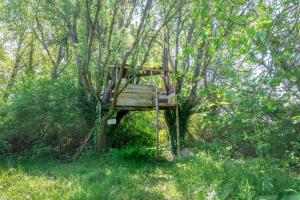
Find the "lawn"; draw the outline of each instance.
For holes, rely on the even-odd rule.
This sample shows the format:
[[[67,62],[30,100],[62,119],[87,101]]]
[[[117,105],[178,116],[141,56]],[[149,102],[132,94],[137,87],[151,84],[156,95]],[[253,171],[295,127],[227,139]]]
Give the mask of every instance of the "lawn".
[[[171,161],[165,160],[157,162],[153,160],[147,161],[132,160],[128,161],[124,160],[118,156],[118,149],[104,156],[98,156],[90,153],[82,156],[82,158],[73,164],[67,164],[63,161],[48,159],[33,159],[29,160],[15,159],[2,159],[0,165],[0,200],[23,199],[115,199],[212,199],[299,199],[300,183],[300,176],[290,171],[274,161],[268,161],[260,159],[235,160],[229,159],[217,159],[207,153],[199,151],[196,155],[190,158],[183,158]]]

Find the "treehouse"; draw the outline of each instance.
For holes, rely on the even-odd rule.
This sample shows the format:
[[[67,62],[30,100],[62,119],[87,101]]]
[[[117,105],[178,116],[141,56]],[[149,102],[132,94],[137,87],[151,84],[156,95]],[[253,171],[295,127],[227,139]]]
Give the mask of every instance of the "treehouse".
[[[150,110],[158,108],[161,109],[176,108],[175,93],[167,94],[166,90],[158,87],[154,85],[127,84],[121,84],[120,88],[124,88],[118,96],[116,106],[117,110]],[[132,72],[130,68],[126,67],[121,77],[124,78],[130,78],[130,75],[135,74],[134,77],[150,76],[159,75],[163,75],[163,69],[144,68],[138,71]],[[119,74],[119,68],[115,66],[115,74]],[[111,97],[111,101],[113,100]]]
[[[168,109],[176,109],[176,121],[177,143],[177,152],[179,156],[180,145],[179,132],[179,118],[177,100],[175,92],[167,93],[165,89],[159,88],[155,85],[148,85],[127,83],[129,80],[133,80],[132,77],[136,78],[137,77],[150,76],[159,75],[163,77],[164,73],[168,73],[170,72],[165,72],[161,69],[147,68],[143,68],[138,70],[125,67],[122,74],[120,74],[120,67],[116,66],[110,66],[114,68],[111,79],[119,80],[119,78],[123,78],[127,79],[126,85],[121,83],[121,91],[117,98],[116,107],[118,111],[124,110],[133,111],[152,110],[156,110],[156,156],[158,159],[159,145],[159,125],[158,127],[159,110]],[[110,98],[110,101],[113,101],[113,98]],[[114,90],[111,91],[114,93]]]
[[[164,109],[177,106],[176,105],[175,98],[175,94],[167,95],[167,94],[164,90],[156,88],[156,86],[152,85],[144,85],[128,84],[123,91],[119,94],[116,105],[118,110],[150,110],[156,107],[156,99],[158,104],[157,106],[161,109]]]

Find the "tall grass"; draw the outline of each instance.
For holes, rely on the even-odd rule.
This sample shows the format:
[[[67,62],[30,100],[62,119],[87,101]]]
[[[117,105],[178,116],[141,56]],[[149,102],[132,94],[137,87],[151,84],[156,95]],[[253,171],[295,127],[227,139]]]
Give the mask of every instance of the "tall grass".
[[[219,160],[214,159],[207,153],[199,152],[196,156],[186,159],[180,159],[173,161],[161,161],[157,162],[137,159],[123,160],[120,156],[119,150],[101,157],[91,154],[84,155],[81,159],[74,164],[67,164],[56,160],[38,159],[26,161],[24,160],[1,160],[0,165],[0,199],[88,199],[277,199],[291,197],[300,198],[297,194],[300,190],[300,177],[281,167],[273,161],[268,161],[256,159],[242,160],[231,160],[227,159]],[[123,152],[122,155],[127,154]]]

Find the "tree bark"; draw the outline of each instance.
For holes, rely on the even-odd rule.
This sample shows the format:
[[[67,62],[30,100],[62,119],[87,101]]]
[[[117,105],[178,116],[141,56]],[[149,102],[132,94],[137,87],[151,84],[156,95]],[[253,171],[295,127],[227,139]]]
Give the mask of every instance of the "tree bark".
[[[111,146],[113,139],[113,134],[117,129],[121,123],[121,120],[130,112],[128,111],[119,111],[116,116],[116,124],[114,125],[106,125],[108,119],[102,118],[103,121],[99,123],[99,127],[97,132],[96,145],[96,146],[98,153],[103,153],[107,152],[109,147]]]
[[[30,50],[28,54],[28,65],[27,63],[25,74],[26,72],[26,76],[32,76],[34,72],[34,67],[33,63],[34,59],[33,61],[34,57],[33,59],[34,51],[34,43],[33,34],[31,37],[30,46]]]
[[[21,52],[24,38],[23,34],[18,40],[18,43],[16,51],[15,60],[12,72],[10,75],[6,88],[6,90],[3,95],[3,98],[6,99],[8,98],[10,90],[14,85],[19,71],[21,67],[21,61],[23,52]]]
[[[100,121],[100,123],[98,124],[96,140],[96,148],[97,152],[101,154],[107,152],[108,148],[108,138],[105,130],[106,128],[107,119],[106,118],[102,118]]]
[[[176,122],[176,114],[175,110],[171,109],[169,109],[165,111],[164,115],[165,119],[168,129],[168,134],[170,142],[172,154],[175,155],[177,155],[177,141]],[[188,108],[186,104],[182,106],[179,105],[178,110],[179,108],[179,121],[180,139],[180,143],[181,147],[184,146],[184,139],[187,132],[188,126],[188,121],[191,114],[191,109],[189,106]]]

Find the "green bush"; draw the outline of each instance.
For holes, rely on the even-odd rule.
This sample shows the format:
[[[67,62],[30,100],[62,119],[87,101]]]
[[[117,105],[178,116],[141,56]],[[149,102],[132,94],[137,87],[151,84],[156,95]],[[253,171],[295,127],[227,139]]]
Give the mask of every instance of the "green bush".
[[[125,146],[154,146],[155,142],[155,129],[154,125],[155,121],[155,117],[152,112],[132,112],[128,114],[122,119],[122,120],[120,124],[114,132],[111,132],[111,143],[112,147],[119,148]]]
[[[144,162],[155,160],[155,148],[154,150],[155,142],[155,117],[154,112],[130,112],[123,118],[117,128],[110,132],[111,147],[115,148],[119,148],[119,150],[113,150],[112,154],[116,156],[120,159],[127,161],[131,161]]]
[[[291,164],[296,164],[300,155],[300,138],[299,134],[300,130],[299,123],[295,123],[291,116],[294,116],[293,112],[298,113],[297,109],[288,104],[290,97],[276,98],[268,95],[263,91],[258,91],[256,98],[252,98],[251,94],[246,92],[234,93],[227,92],[219,94],[219,99],[215,98],[215,103],[206,104],[208,112],[203,112],[192,117],[190,123],[190,131],[200,140],[205,143],[209,143],[209,147],[224,154],[236,157],[242,156],[261,157],[271,156],[281,158],[288,158]],[[214,107],[215,112],[211,112]]]
[[[9,154],[22,153],[28,156],[34,156],[53,155],[61,157],[65,157],[77,147],[87,130],[86,125],[79,112],[77,96],[77,89],[74,83],[66,78],[62,78],[58,80],[35,80],[37,81],[28,80],[15,88],[6,103],[2,102],[0,108],[0,116],[1,120],[0,127],[1,132],[0,139],[0,153],[5,153]]]

